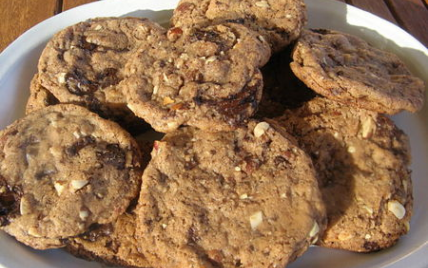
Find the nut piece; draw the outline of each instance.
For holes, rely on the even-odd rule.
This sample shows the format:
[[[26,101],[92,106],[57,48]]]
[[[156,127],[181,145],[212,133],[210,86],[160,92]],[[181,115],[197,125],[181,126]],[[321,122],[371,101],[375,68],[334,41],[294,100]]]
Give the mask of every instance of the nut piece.
[[[67,74],[65,73],[59,73],[57,76],[58,83],[63,84],[65,84],[66,80],[65,78]]]
[[[80,219],[84,221],[85,220],[86,220],[89,215],[89,212],[85,210],[81,210],[79,213],[79,215]]]
[[[393,200],[388,202],[388,210],[392,213],[399,219],[403,219],[406,213],[406,211],[403,205],[397,201],[395,200]]]
[[[347,150],[350,154],[351,152],[351,154],[356,152],[356,148],[353,146],[349,146]]]
[[[316,221],[315,221],[312,228],[309,233],[309,235],[311,238],[316,236],[319,232],[320,229],[319,226]]]
[[[71,187],[76,191],[82,188],[88,184],[89,182],[86,180],[72,180],[71,183]]]
[[[174,103],[175,101],[169,97],[165,97],[163,100],[163,105],[166,105]]]
[[[248,195],[244,193],[245,194],[241,194],[239,197],[241,200],[248,199]]]
[[[361,126],[360,133],[363,138],[368,138],[374,133],[376,129],[376,125],[372,118],[370,117],[369,117],[361,123]]]
[[[268,2],[266,1],[261,1],[257,2],[254,4],[258,7],[269,8],[270,6]]]
[[[38,237],[42,237],[41,235],[35,227],[31,227],[30,229],[29,227],[28,234],[31,236],[36,237],[40,238]]]
[[[259,211],[251,215],[249,219],[250,219],[250,224],[253,231],[257,229],[257,228],[263,221],[263,215],[261,211]]]
[[[22,199],[21,197],[20,206],[20,214],[23,215],[29,214],[31,211],[31,205],[27,198],[23,197]]]
[[[54,183],[54,188],[56,189],[58,196],[60,196],[64,190],[65,188],[65,186],[63,182],[58,181]]]
[[[257,124],[254,129],[254,136],[257,138],[261,137],[270,127],[270,125],[266,122],[261,122]]]
[[[353,238],[353,235],[349,233],[345,232],[343,232],[339,234],[338,239],[341,241],[345,241],[350,239]]]
[[[372,208],[366,205],[363,205],[363,208],[371,215],[372,215],[374,211],[373,210]]]

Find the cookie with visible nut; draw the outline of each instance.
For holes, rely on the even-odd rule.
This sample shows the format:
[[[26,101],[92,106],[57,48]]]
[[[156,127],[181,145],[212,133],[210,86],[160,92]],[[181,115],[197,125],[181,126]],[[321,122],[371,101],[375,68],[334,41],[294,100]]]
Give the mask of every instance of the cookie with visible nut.
[[[425,96],[425,87],[422,80],[412,75],[403,62],[394,54],[373,47],[363,40],[355,36],[331,30],[320,29],[316,30],[305,30],[297,42],[293,53],[291,67],[296,76],[300,78],[306,85],[318,93],[330,99],[361,108],[389,114],[394,114],[404,110],[416,112],[422,108]]]
[[[262,94],[263,80],[259,68],[267,62],[270,56],[270,49],[267,43],[259,40],[256,33],[241,25],[228,23],[188,29],[171,28],[163,40],[156,40],[154,45],[150,39],[146,46],[141,47],[126,67],[129,75],[121,84],[127,97],[128,107],[138,116],[142,118],[152,126],[157,132],[170,132],[183,125],[188,125],[214,131],[230,130],[243,123],[255,113]]]
[[[76,238],[69,239],[65,242],[67,251],[77,257],[92,261],[98,261],[110,265],[118,265],[128,267],[151,267],[145,257],[140,251],[138,247],[139,245],[135,237],[135,223],[136,215],[132,210],[119,216],[115,222],[109,224],[93,226],[91,230]]]
[[[144,41],[149,37],[164,34],[165,30],[157,24],[146,19],[136,18],[96,18],[75,24],[60,31],[50,40],[43,51],[38,64],[38,80],[41,86],[48,90],[61,103],[74,103],[85,107],[105,118],[115,121],[135,133],[143,123],[127,107],[125,98],[120,87],[120,83],[126,77],[124,66]]]
[[[126,212],[118,217],[116,221],[108,224],[92,226],[89,231],[77,237],[73,238],[67,239],[65,249],[72,254],[77,257],[92,261],[98,261],[113,266],[115,265],[129,267],[150,267],[145,257],[141,252],[139,248],[140,246],[135,237],[136,219],[136,215],[134,211],[137,199],[134,199],[131,203]],[[153,147],[153,141],[150,141],[153,133],[147,133],[135,138],[142,153],[142,168],[144,169],[150,161],[150,153]]]
[[[307,20],[306,15],[306,7],[303,0],[260,0],[256,1],[244,0],[181,0],[175,9],[171,21],[172,25],[178,27],[188,27],[192,28],[196,25],[207,25],[219,23],[230,22],[242,24],[256,31],[260,34],[259,38],[264,39],[270,43],[273,51],[276,52],[280,51],[298,37]]]
[[[321,97],[317,97],[299,108],[287,110],[282,117],[276,119],[291,134],[295,136],[301,146],[311,157],[318,175],[320,188],[327,208],[328,225],[318,244],[325,247],[337,248],[360,252],[368,252],[380,250],[394,245],[400,237],[408,232],[413,203],[411,178],[409,169],[410,161],[410,151],[408,137],[387,117],[378,113],[355,108]]]
[[[0,227],[21,242],[37,249],[62,247],[65,239],[85,232],[94,224],[105,224],[116,220],[126,209],[138,193],[141,180],[141,156],[138,146],[132,137],[116,124],[104,119],[80,106],[60,104],[38,110],[15,122],[0,133],[0,182],[1,186],[0,199],[1,206]]]
[[[282,129],[270,123],[251,120],[248,125],[229,132],[208,132],[188,127],[181,128],[165,135],[163,139],[155,144],[151,160],[143,175],[143,184],[137,208],[137,236],[146,257],[154,267],[225,267],[283,267],[305,252],[311,243],[315,242],[325,226],[325,213],[312,164],[308,156],[296,146],[291,137]]]

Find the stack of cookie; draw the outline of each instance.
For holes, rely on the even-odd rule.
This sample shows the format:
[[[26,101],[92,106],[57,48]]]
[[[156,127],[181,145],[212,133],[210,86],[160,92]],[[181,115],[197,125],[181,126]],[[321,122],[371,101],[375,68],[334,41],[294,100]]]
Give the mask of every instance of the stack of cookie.
[[[393,245],[400,236],[408,232],[412,206],[412,188],[409,168],[410,154],[407,136],[383,113],[393,114],[403,110],[414,112],[423,106],[424,86],[420,79],[413,77],[397,56],[373,48],[359,38],[328,30],[303,30],[306,20],[305,4],[300,0],[261,1],[203,0],[182,0],[174,11],[171,28],[166,29],[146,19],[132,18],[95,18],[69,27],[56,34],[48,43],[39,60],[38,71],[31,84],[26,116],[0,132],[0,227],[19,241],[36,249],[65,248],[74,255],[110,264],[134,267],[284,267],[305,252],[311,244],[360,252],[376,251]],[[134,140],[152,129],[166,135],[153,143]]]

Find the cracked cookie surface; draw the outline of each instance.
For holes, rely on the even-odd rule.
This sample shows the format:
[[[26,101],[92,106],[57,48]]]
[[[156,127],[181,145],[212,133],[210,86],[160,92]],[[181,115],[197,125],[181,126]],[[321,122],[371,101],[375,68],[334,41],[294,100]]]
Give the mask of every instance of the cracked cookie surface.
[[[126,100],[120,87],[121,81],[125,78],[124,67],[132,56],[140,46],[150,35],[163,34],[165,30],[157,24],[146,19],[136,18],[96,18],[70,26],[59,32],[50,40],[42,53],[38,65],[38,77],[39,83],[56,97],[59,102],[77,104],[85,107],[105,118],[115,121],[125,127],[131,128],[140,124],[142,120],[134,116],[132,112],[126,107]],[[149,27],[152,32],[146,32]]]
[[[91,225],[108,223],[114,220],[125,211],[131,201],[138,193],[142,171],[140,166],[141,156],[137,145],[131,136],[116,124],[101,118],[97,115],[79,106],[61,104],[38,110],[17,121],[1,132],[0,139],[0,176],[1,190],[0,199],[2,208],[0,218],[1,228],[27,245],[40,249],[63,246],[63,239],[86,232]]]
[[[143,184],[137,209],[137,231],[138,241],[143,245],[152,245],[144,248],[144,253],[154,267],[283,267],[303,253],[324,228],[325,214],[312,164],[307,155],[297,147],[284,130],[265,122],[251,121],[248,125],[229,132],[207,132],[188,127],[166,134],[164,138],[155,144],[151,160],[143,175]]]
[[[399,237],[407,233],[412,212],[413,203],[411,178],[409,169],[410,161],[410,151],[408,137],[387,117],[378,113],[350,107],[322,97],[317,97],[300,107],[286,111],[283,116],[275,119],[292,135],[298,139],[300,145],[311,157],[318,175],[320,188],[327,208],[328,224],[326,231],[320,238],[319,245],[329,247],[361,252],[370,252],[389,247],[396,243]]]
[[[254,30],[260,34],[260,38],[267,40],[271,45],[273,51],[278,52],[289,44],[299,36],[303,27],[306,23],[306,7],[303,0],[263,0],[257,1],[243,0],[181,0],[174,11],[171,21],[173,26],[182,27],[193,27],[196,25],[206,25],[219,23],[230,22],[242,24]]]
[[[415,112],[422,108],[424,101],[425,87],[422,80],[412,75],[402,61],[394,54],[374,48],[360,38],[347,34],[331,30],[320,29],[316,30],[305,30],[297,42],[293,54],[292,71],[309,87],[318,93],[328,98],[357,107],[389,114],[394,114],[404,110]]]
[[[128,107],[138,116],[142,118],[152,126],[156,131],[163,132],[173,131],[181,125],[188,125],[200,128],[220,131],[232,129],[241,124],[255,113],[261,97],[263,81],[259,68],[267,62],[270,55],[270,49],[267,43],[259,40],[256,33],[241,25],[235,24],[219,24],[200,28],[184,29],[177,27],[171,28],[165,36],[156,36],[156,40],[150,40],[136,53],[134,58],[126,67],[129,75],[122,85],[128,101]]]

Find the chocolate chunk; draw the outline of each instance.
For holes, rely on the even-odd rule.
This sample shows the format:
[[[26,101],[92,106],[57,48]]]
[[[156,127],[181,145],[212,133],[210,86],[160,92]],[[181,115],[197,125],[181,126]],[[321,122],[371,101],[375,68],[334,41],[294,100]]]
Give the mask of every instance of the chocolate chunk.
[[[91,136],[85,136],[83,137],[82,137],[71,146],[67,148],[66,147],[66,151],[67,155],[72,156],[76,156],[79,152],[82,149],[87,146],[95,143],[95,138]]]
[[[96,153],[97,159],[102,162],[109,165],[113,165],[115,167],[120,170],[125,168],[126,159],[126,155],[123,149],[120,148],[118,144],[107,144],[100,152],[99,149]]]

